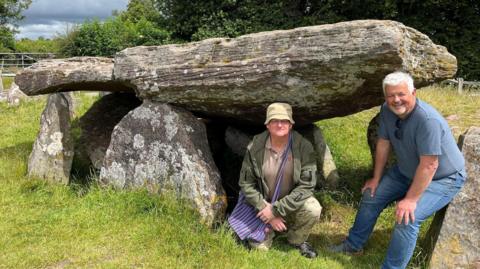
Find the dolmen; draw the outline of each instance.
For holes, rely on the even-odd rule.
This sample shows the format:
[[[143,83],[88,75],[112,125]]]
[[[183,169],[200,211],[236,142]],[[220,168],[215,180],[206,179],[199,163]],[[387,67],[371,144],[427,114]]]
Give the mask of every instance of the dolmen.
[[[22,91],[29,96],[47,94],[56,95],[72,91],[104,91],[112,93],[102,97],[80,120],[82,132],[79,142],[82,153],[100,171],[98,180],[100,184],[123,189],[145,188],[153,193],[174,192],[178,198],[189,201],[207,225],[213,225],[224,218],[227,205],[238,192],[238,172],[244,150],[252,135],[262,130],[266,107],[273,102],[288,102],[294,107],[295,128],[312,141],[318,154],[319,185],[329,187],[335,186],[338,175],[329,150],[315,122],[322,119],[348,115],[380,105],[383,101],[381,81],[385,75],[396,70],[404,70],[413,75],[418,87],[453,77],[457,69],[457,59],[444,47],[433,43],[426,35],[395,21],[361,20],[339,23],[251,34],[233,38],[214,38],[192,43],[128,48],[117,53],[114,58],[88,57],[43,60],[17,74],[15,81]],[[68,129],[69,121],[56,120],[68,124],[52,131],[42,129],[39,134],[42,144],[34,149],[47,158],[70,158],[71,147],[55,147],[57,155],[51,157],[51,146],[41,133],[46,132],[56,135],[51,143],[70,141]],[[69,104],[60,96],[50,100],[48,105],[62,107]],[[67,171],[62,167],[60,182],[66,182]],[[48,173],[42,170],[39,176],[55,178],[55,173]],[[68,117],[69,113],[56,113],[55,117]],[[70,159],[60,161],[56,160],[68,166]]]

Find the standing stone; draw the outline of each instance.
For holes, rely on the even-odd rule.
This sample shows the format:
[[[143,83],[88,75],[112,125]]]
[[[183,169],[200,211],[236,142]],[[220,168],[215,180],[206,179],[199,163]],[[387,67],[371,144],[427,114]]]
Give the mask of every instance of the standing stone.
[[[9,90],[8,89],[7,97],[7,101],[10,106],[17,106],[19,105],[21,100],[28,98],[28,96],[24,94],[14,82],[12,82],[12,83]]]
[[[79,119],[81,130],[82,130],[78,145],[76,145],[76,151],[82,159],[88,158],[89,162],[97,169],[101,169],[105,154],[110,142],[111,135],[114,128],[126,114],[140,105],[141,101],[134,96],[136,95],[129,93],[111,93],[113,94],[106,95],[92,105],[92,107]]]
[[[375,163],[375,159],[376,145],[378,138],[378,133],[377,133],[379,126],[380,113],[377,113],[375,117],[373,117],[371,121],[369,123],[367,130],[367,142],[371,153],[372,161],[373,165]],[[390,151],[389,158],[388,156],[386,167],[390,167],[396,162],[396,158],[393,149]]]
[[[40,125],[40,130],[29,158],[28,165],[28,175],[31,177],[36,177],[65,184],[69,182],[70,171],[73,158],[73,142],[70,129],[70,112],[68,99],[63,92],[49,95],[46,107],[41,116]]]
[[[244,156],[246,152],[247,147],[253,137],[252,135],[249,135],[233,127],[230,126],[226,128],[225,135],[225,141],[226,145],[230,148],[232,152],[239,156]]]
[[[208,144],[205,127],[201,122],[188,111],[168,105],[147,101],[127,114],[114,129],[100,174],[100,180],[102,184],[108,184],[120,188],[136,188],[145,187],[151,192],[156,193],[172,191],[180,198],[188,200],[199,213],[202,219],[208,226],[223,220],[226,206],[226,199],[219,172],[213,160]]]
[[[330,150],[319,127],[313,124],[306,127],[301,130],[299,130],[312,144],[317,157],[317,188],[321,188],[325,186],[334,190],[339,180],[338,172]]]
[[[460,137],[460,145],[466,161],[467,180],[463,188],[460,192],[453,200],[447,208],[436,244],[433,251],[430,263],[430,268],[440,269],[445,268],[463,268],[467,269],[480,268],[480,198],[478,194],[480,187],[480,127],[471,127],[467,132]]]

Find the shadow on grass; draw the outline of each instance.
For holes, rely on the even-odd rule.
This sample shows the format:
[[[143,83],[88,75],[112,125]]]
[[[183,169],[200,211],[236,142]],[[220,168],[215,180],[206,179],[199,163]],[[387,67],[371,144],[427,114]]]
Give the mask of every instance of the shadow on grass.
[[[345,238],[345,234],[329,234],[323,233],[310,235],[308,240],[317,252],[318,254],[316,260],[321,259],[334,261],[340,264],[344,268],[353,268],[357,269],[362,268],[380,268],[384,258],[388,244],[389,236],[391,232],[390,228],[385,230],[377,230],[373,232],[370,239],[361,255],[351,256],[343,254],[333,253],[328,250],[329,246],[342,242]],[[288,243],[287,238],[285,233],[276,235],[271,249],[283,252],[298,251]]]
[[[323,233],[310,235],[309,240],[318,252],[320,258],[329,259],[334,260],[342,264],[344,268],[380,268],[381,264],[386,253],[386,249],[387,249],[391,232],[390,228],[385,230],[375,230],[371,235],[361,255],[350,256],[345,254],[333,253],[328,250],[329,247],[340,243],[346,238],[346,234],[331,234]]]
[[[0,148],[0,160],[4,160],[0,166],[2,170],[0,173],[0,177],[8,178],[12,179],[26,176],[27,173],[28,159],[33,147],[33,142],[24,142],[8,147]],[[74,155],[74,160],[73,158],[71,173],[69,185],[72,190],[79,195],[83,195],[87,193],[99,172],[92,169],[90,164],[80,157]]]
[[[366,180],[372,176],[372,169],[368,167],[353,168],[349,167],[342,167],[338,169],[340,178],[338,182],[337,187],[334,189],[327,188],[317,191],[317,194],[321,194],[320,196],[316,195],[322,205],[330,203],[327,201],[323,201],[326,199],[330,200],[331,199],[339,203],[357,208],[362,197],[361,190]],[[326,194],[329,197],[325,197]]]
[[[32,142],[19,143],[19,144],[7,147],[0,148],[0,160],[4,160],[0,166],[4,171],[0,171],[0,175],[11,177],[15,177],[22,176],[26,173],[26,164],[28,160],[28,157],[31,151],[32,147]]]

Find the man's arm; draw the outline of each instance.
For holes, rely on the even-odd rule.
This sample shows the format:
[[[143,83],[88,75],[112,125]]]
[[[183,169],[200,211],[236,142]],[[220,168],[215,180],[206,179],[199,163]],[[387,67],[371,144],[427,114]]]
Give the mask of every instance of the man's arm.
[[[374,170],[373,177],[365,182],[365,183],[361,190],[362,194],[366,189],[370,189],[371,195],[373,197],[375,193],[377,187],[379,183],[389,156],[390,150],[391,148],[390,141],[379,137],[376,146],[374,165]]]
[[[425,155],[420,157],[420,162],[417,168],[414,176],[413,181],[405,197],[397,203],[396,210],[396,215],[397,223],[401,223],[403,218],[405,224],[415,221],[414,211],[415,211],[417,203],[423,193],[430,183],[438,167],[438,156],[434,155]]]

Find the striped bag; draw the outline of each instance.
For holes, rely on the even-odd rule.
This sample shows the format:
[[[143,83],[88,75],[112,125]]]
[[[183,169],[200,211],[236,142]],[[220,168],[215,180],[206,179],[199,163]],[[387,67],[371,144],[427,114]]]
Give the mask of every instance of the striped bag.
[[[231,228],[234,230],[241,240],[250,239],[259,242],[264,241],[266,237],[265,228],[270,225],[264,223],[261,219],[257,217],[257,212],[255,208],[247,202],[244,194],[240,190],[238,201],[236,205],[228,219]],[[292,139],[290,134],[288,143],[282,156],[282,160],[276,177],[276,185],[274,194],[272,198],[272,205],[277,200],[280,192],[280,187],[283,176],[284,169],[288,155],[291,149]]]

